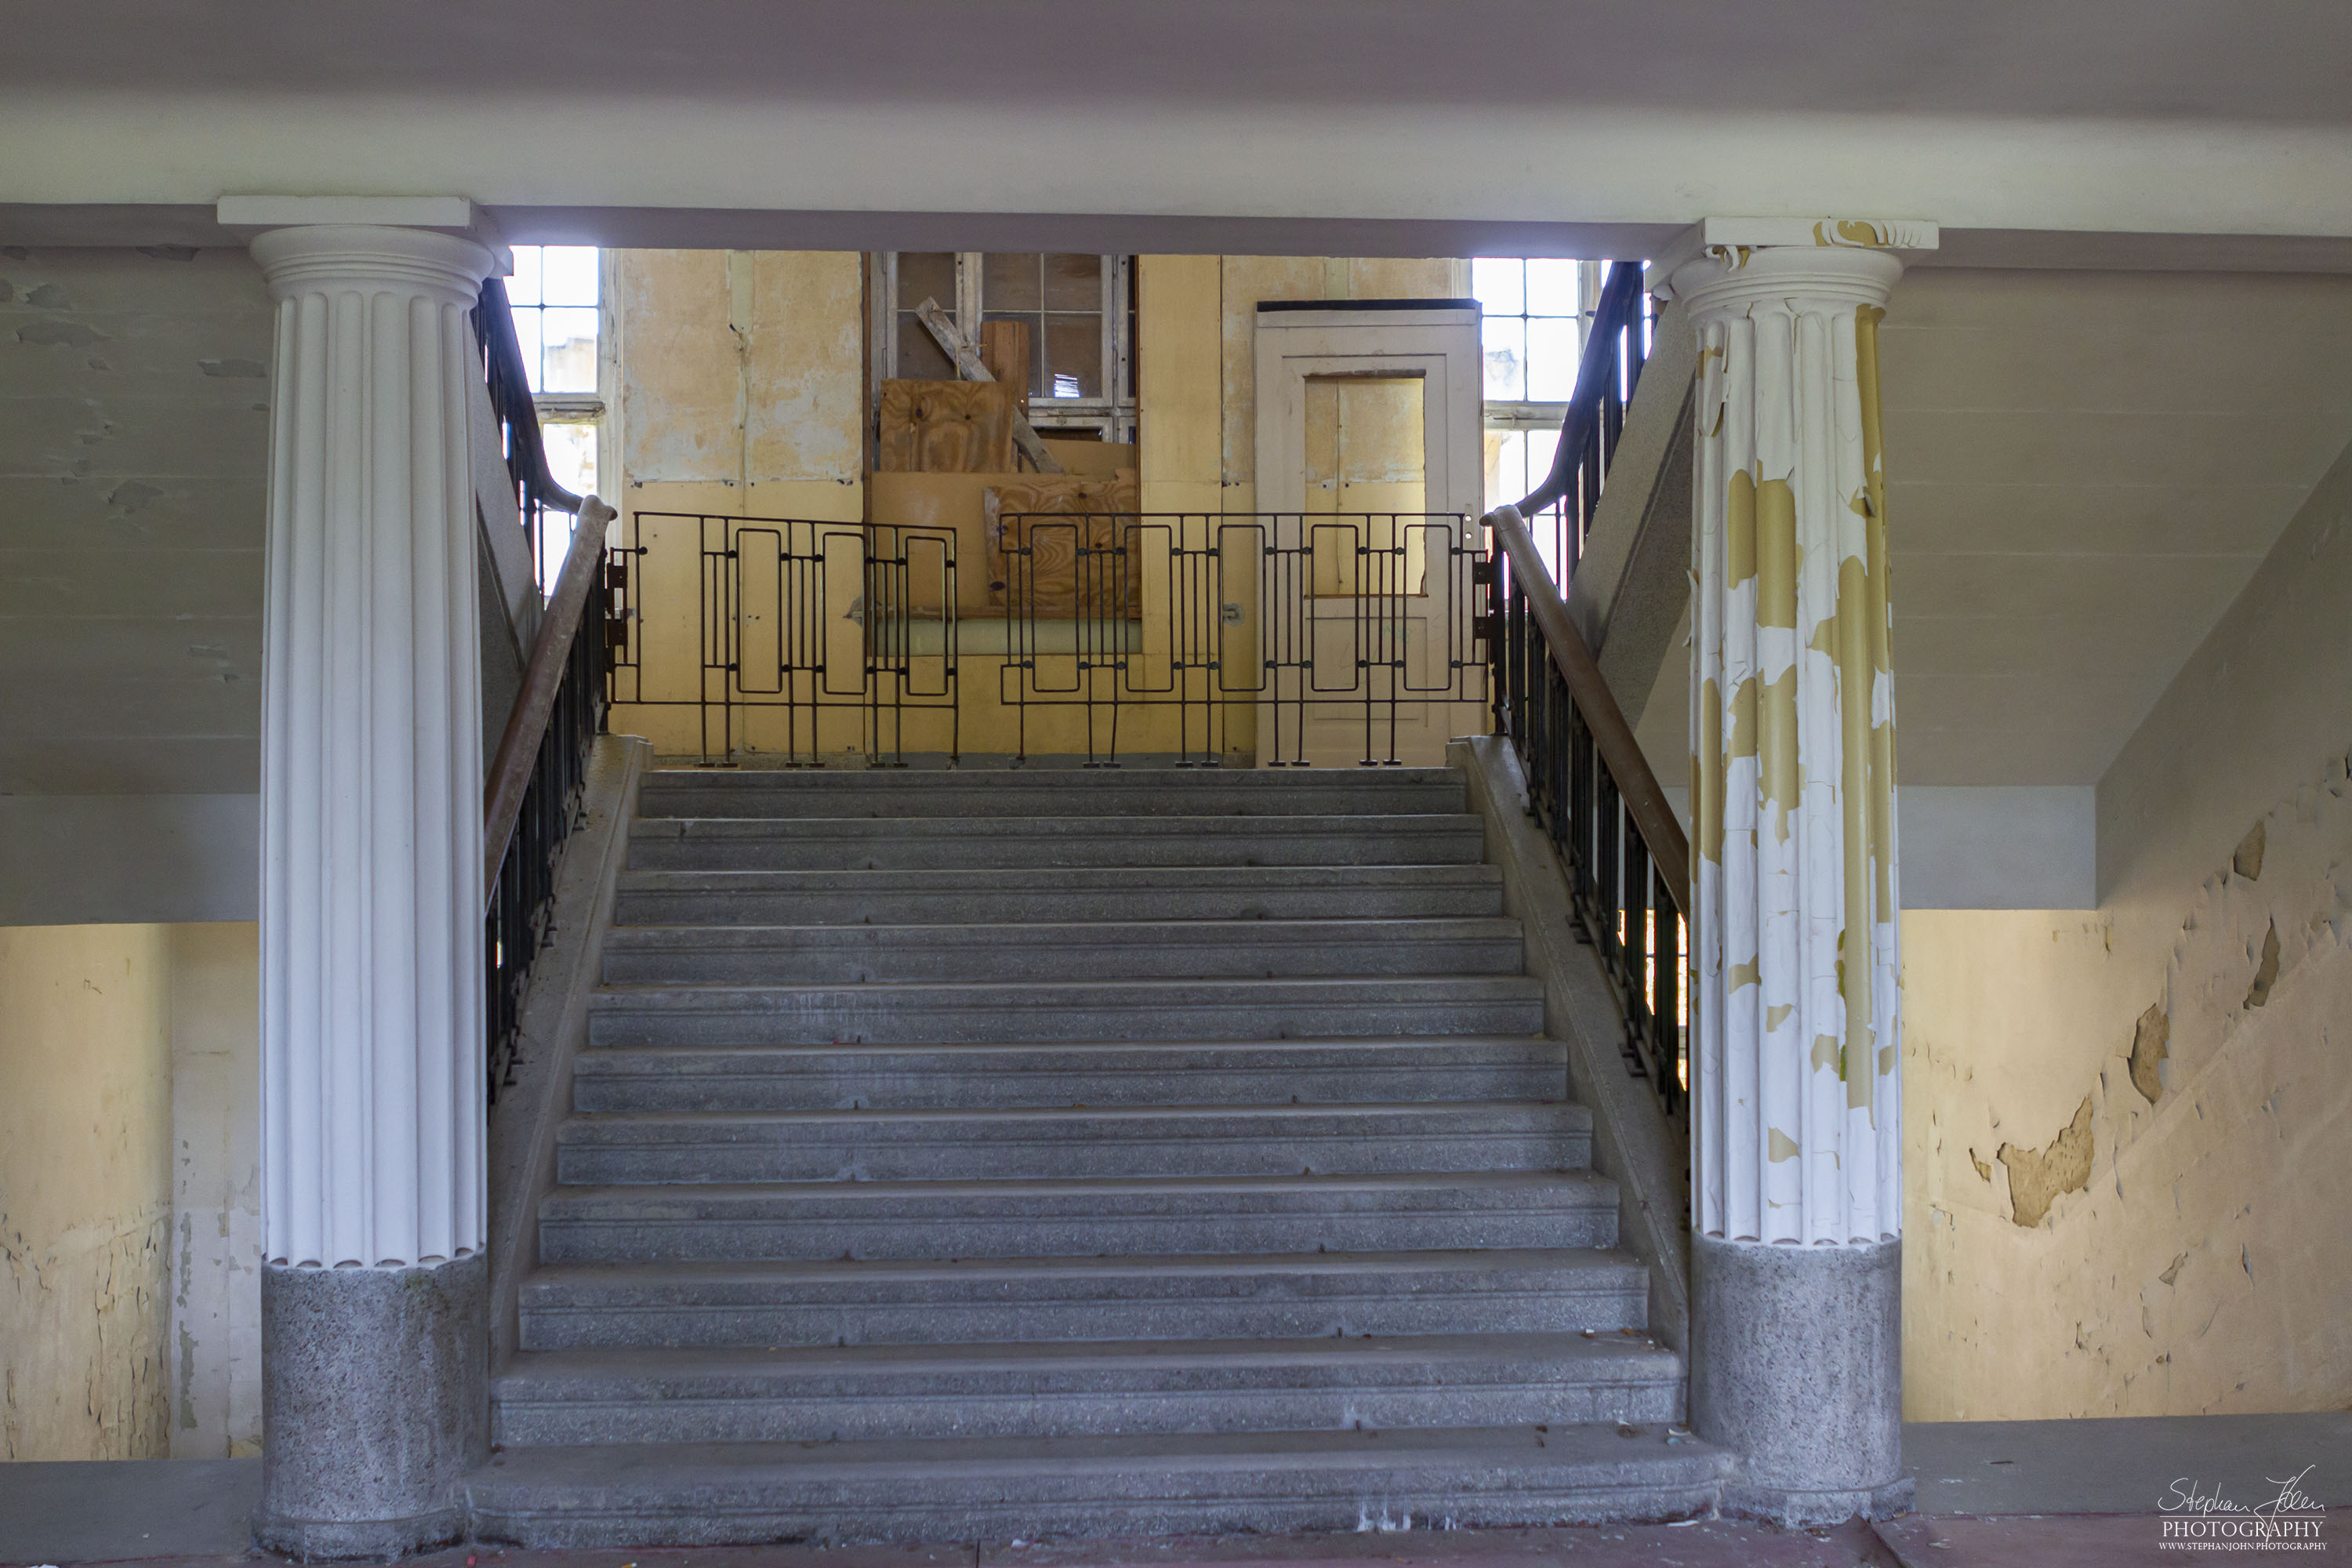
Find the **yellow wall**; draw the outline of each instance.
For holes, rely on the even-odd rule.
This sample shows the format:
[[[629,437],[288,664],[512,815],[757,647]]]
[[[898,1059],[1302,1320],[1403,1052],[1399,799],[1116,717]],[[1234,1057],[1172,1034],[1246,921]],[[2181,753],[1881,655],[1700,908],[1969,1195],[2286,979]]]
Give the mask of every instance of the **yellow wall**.
[[[127,1459],[168,1455],[166,1354],[172,1182],[170,927],[154,925],[0,928],[0,1256],[7,1268],[0,1288],[0,1453],[9,1459]]]
[[[677,512],[793,518],[858,524],[863,517],[864,331],[862,258],[856,253],[637,250],[614,253],[614,318],[618,361],[619,505],[625,514]],[[698,553],[688,521],[642,523],[656,549],[643,600],[660,613],[635,630],[648,677],[644,697],[692,700],[700,691]],[[703,747],[696,707],[631,707],[615,713],[614,728],[648,736],[662,754],[697,754]],[[835,713],[822,738],[825,751],[856,750],[861,731],[856,714]]]

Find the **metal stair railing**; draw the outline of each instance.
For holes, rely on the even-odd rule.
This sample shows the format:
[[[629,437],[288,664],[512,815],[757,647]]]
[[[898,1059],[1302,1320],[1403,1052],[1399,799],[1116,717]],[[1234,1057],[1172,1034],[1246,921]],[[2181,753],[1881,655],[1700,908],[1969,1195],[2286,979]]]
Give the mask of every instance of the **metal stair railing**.
[[[506,439],[505,461],[517,490],[535,565],[546,512],[573,513],[571,543],[548,598],[521,684],[486,776],[484,821],[487,1058],[490,1098],[512,1081],[522,996],[536,955],[556,936],[551,922],[555,868],[562,844],[581,820],[587,763],[593,738],[604,731],[608,701],[610,585],[604,538],[614,511],[593,495],[576,497],[552,480],[503,284],[494,278],[484,284],[475,315],[492,408]]]
[[[1496,727],[1517,753],[1528,784],[1530,809],[1555,846],[1580,922],[1601,960],[1623,1018],[1628,1069],[1650,1081],[1669,1118],[1680,1119],[1686,1100],[1688,1061],[1685,981],[1690,951],[1685,920],[1689,869],[1687,838],[1539,556],[1517,508],[1505,506],[1485,518],[1495,546],[1485,573],[1490,595],[1486,634],[1494,678]]]
[[[1525,518],[1560,501],[1553,559],[1570,570],[1580,556],[1648,348],[1649,311],[1639,267],[1617,261],[1610,267],[1549,476],[1528,498],[1486,514],[1492,552],[1476,573],[1490,596],[1483,626],[1492,669],[1496,730],[1513,744],[1528,783],[1530,809],[1556,847],[1583,933],[1597,950],[1622,1016],[1627,1068],[1651,1084],[1669,1119],[1680,1122],[1686,1108],[1689,1049],[1687,1008],[1689,849],[1686,837],[1577,626]]]

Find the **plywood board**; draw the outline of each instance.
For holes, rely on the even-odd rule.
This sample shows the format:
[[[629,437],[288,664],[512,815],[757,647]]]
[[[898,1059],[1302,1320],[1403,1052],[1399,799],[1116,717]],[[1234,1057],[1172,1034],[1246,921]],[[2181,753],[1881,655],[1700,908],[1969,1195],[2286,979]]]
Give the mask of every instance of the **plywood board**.
[[[1013,471],[1013,406],[1011,387],[1002,383],[890,380],[884,382],[878,409],[878,468],[887,472],[961,473]]]
[[[986,494],[992,604],[1045,620],[1084,616],[1139,618],[1142,612],[1142,560],[1134,551],[1139,486],[1131,469],[1109,480],[1072,476],[1039,476],[991,486]]]

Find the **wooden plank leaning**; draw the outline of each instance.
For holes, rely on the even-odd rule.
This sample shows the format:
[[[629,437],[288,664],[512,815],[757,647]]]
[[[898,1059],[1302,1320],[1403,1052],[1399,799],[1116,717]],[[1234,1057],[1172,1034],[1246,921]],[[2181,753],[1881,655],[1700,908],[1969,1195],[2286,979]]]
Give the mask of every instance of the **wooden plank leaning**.
[[[978,349],[963,336],[934,299],[927,297],[916,309],[915,315],[953,361],[962,380],[993,382],[995,378],[982,362]],[[1052,456],[1024,413],[1016,406],[1013,412],[1013,440],[1038,472],[1057,474],[1065,471],[1058,460]]]

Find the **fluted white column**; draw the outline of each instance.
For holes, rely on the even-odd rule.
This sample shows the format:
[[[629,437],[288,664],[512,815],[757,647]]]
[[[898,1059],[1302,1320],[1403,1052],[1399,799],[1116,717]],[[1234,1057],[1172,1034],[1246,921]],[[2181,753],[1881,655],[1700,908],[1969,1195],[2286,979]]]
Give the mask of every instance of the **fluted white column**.
[[[1693,1089],[1695,1226],[1702,1235],[1768,1243],[1873,1243],[1900,1234],[1899,1014],[1893,780],[1894,715],[1876,357],[1877,323],[1902,264],[1882,249],[1829,247],[1718,249],[1678,268],[1672,282],[1700,339],[1694,483],[1693,763],[1696,1061]]]
[[[1877,327],[1903,267],[1890,247],[1934,243],[1929,226],[1717,220],[1664,280],[1697,332],[1692,623],[1693,1416],[1702,1434],[1741,1451],[1745,1473],[1726,1501],[1793,1523],[1818,1523],[1900,1505],[1901,1070],[1893,672]]]
[[[264,1216],[267,1257],[282,1266],[373,1267],[448,1260],[479,1250],[485,1232],[481,797],[478,584],[465,390],[482,372],[468,355],[467,316],[493,258],[473,240],[415,229],[324,226],[270,231],[252,242],[277,307],[264,672],[262,1007]]]

